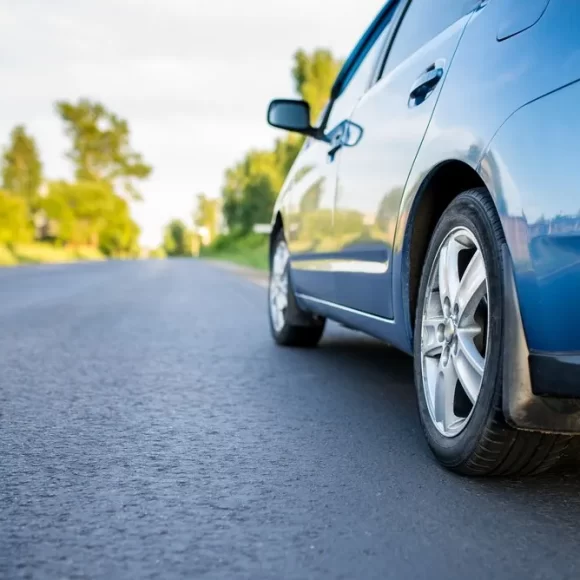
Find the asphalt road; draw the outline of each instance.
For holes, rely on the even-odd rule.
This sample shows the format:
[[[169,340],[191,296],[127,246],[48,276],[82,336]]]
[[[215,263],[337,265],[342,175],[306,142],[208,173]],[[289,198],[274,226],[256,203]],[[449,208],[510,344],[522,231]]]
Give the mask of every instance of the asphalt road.
[[[373,340],[332,325],[319,349],[308,351],[275,348],[267,330],[264,288],[234,273],[194,261],[167,261],[23,268],[0,272],[0,577],[8,579],[123,578],[294,579],[555,579],[580,577],[580,478],[570,471],[528,480],[472,480],[451,475],[434,464],[422,438],[416,416],[410,359]]]

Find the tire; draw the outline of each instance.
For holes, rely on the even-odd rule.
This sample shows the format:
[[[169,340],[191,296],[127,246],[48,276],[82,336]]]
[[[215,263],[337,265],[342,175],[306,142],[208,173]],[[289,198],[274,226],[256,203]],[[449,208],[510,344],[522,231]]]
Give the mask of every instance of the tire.
[[[414,342],[414,369],[420,420],[429,446],[440,463],[447,468],[464,475],[522,475],[538,473],[553,467],[563,454],[572,438],[568,436],[519,431],[506,424],[502,410],[503,294],[503,268],[501,249],[505,239],[495,207],[485,189],[475,189],[460,194],[448,207],[437,224],[428,249],[423,269],[417,305]]]
[[[275,342],[280,346],[311,348],[317,346],[323,334],[325,326],[325,319],[303,311],[298,306],[290,278],[289,253],[282,229],[276,236],[274,240],[270,264],[270,274],[268,290],[268,306],[269,324],[272,336]]]

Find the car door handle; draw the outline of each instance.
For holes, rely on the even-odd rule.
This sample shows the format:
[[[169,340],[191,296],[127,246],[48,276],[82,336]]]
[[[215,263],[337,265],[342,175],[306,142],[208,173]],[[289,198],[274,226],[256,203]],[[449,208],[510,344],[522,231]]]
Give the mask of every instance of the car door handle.
[[[410,100],[409,105],[421,104],[433,90],[443,77],[444,70],[442,66],[437,66],[434,64],[428,69],[417,79],[413,85],[409,96]]]

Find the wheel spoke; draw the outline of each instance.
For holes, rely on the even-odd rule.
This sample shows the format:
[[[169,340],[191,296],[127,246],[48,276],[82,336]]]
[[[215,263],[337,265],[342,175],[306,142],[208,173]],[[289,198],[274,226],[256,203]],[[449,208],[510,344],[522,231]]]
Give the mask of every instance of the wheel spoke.
[[[277,295],[277,306],[280,311],[284,310],[287,306],[288,302],[287,295],[284,293],[280,291]]]
[[[443,338],[439,329],[444,325],[444,319],[441,315],[436,317],[424,319],[423,323],[422,346],[422,352],[424,356],[432,357],[441,354],[443,346]]]
[[[441,360],[438,371],[435,387],[435,399],[434,410],[435,420],[441,423],[446,430],[457,421],[454,411],[454,404],[455,392],[457,381],[457,376],[455,368],[450,359],[445,366]]]
[[[273,272],[279,277],[283,276],[288,258],[288,254],[287,250],[285,246],[279,246],[275,253],[273,265]]]
[[[459,284],[458,257],[459,252],[466,247],[454,238],[451,238],[440,250],[438,270],[438,278],[439,290],[442,307],[445,313],[445,299],[447,298],[451,304],[454,302]]]
[[[287,274],[280,279],[279,283],[279,287],[280,291],[286,295],[287,295],[288,291],[288,279]]]
[[[471,402],[474,404],[479,394],[485,366],[485,358],[479,353],[473,340],[473,330],[469,331],[465,331],[459,330],[457,336],[457,353],[453,355],[453,360],[458,379],[461,385]]]
[[[282,310],[278,307],[276,308],[276,312],[277,326],[280,331],[284,325],[284,315]]]
[[[277,332],[281,331],[285,323],[286,310],[288,306],[288,265],[289,253],[285,243],[280,243],[276,249],[272,262],[270,282],[270,310],[272,321]]]
[[[481,251],[477,250],[473,256],[466,269],[459,285],[457,292],[456,300],[458,307],[458,317],[460,322],[466,316],[471,316],[486,292],[486,273],[484,260]]]

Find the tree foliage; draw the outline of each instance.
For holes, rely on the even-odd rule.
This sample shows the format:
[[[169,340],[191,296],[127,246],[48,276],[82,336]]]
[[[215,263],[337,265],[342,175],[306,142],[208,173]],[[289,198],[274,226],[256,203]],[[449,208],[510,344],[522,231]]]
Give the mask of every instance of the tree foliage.
[[[138,255],[139,249],[139,241],[140,229],[131,217],[128,202],[115,194],[113,201],[111,211],[100,234],[99,248],[106,256],[115,257],[134,256]]]
[[[40,192],[42,182],[42,166],[34,138],[20,125],[14,128],[2,156],[1,169],[2,185],[6,191],[0,191],[0,244],[18,244],[36,239],[60,246],[72,246],[76,256],[88,254],[100,256],[99,251],[111,257],[135,256],[138,252],[139,228],[131,217],[128,201],[119,195],[117,189],[121,188],[134,199],[138,198],[133,182],[147,177],[152,170],[131,147],[129,124],[99,103],[81,99],[78,103],[58,102],[55,107],[65,126],[65,132],[72,142],[67,155],[74,163],[76,180],[72,182],[56,181],[47,184],[46,192]]]
[[[331,52],[325,49],[318,49],[309,54],[303,50],[298,50],[294,56],[294,65],[292,71],[296,90],[311,107],[311,119],[313,124],[319,116],[329,99],[332,87],[342,65],[341,61],[334,58]]]
[[[27,242],[31,240],[33,235],[33,229],[29,217],[28,206],[25,199],[5,191],[0,190],[0,244],[9,244],[14,243]]]
[[[121,186],[122,190],[133,199],[142,199],[133,182],[147,178],[153,169],[145,162],[141,154],[134,151],[130,144],[130,131],[128,122],[105,108],[101,103],[82,99],[75,103],[61,101],[56,104],[56,110],[64,123],[66,135],[71,138],[72,143],[67,155],[74,165],[76,178],[80,181],[104,182],[114,186]]]
[[[28,135],[24,126],[18,125],[11,132],[8,146],[5,148],[2,159],[2,187],[6,190],[25,199],[30,204],[34,203],[42,180],[42,165],[34,138]]]
[[[50,184],[48,194],[40,202],[41,209],[48,220],[51,237],[63,244],[94,246],[109,256],[120,256],[131,255],[136,253],[139,228],[131,218],[127,202],[114,193],[111,187],[106,183],[84,182],[69,183],[62,181]]]
[[[286,176],[301,148],[303,141],[300,137],[292,135],[285,139],[277,140],[273,150],[253,150],[247,153],[243,159],[233,167],[226,170],[224,184],[222,190],[224,217],[231,231],[241,234],[248,234],[256,223],[266,223],[270,221],[274,203]]]
[[[163,241],[163,248],[168,256],[174,257],[183,256],[191,256],[192,239],[192,235],[183,221],[178,219],[172,221],[166,226]]]

